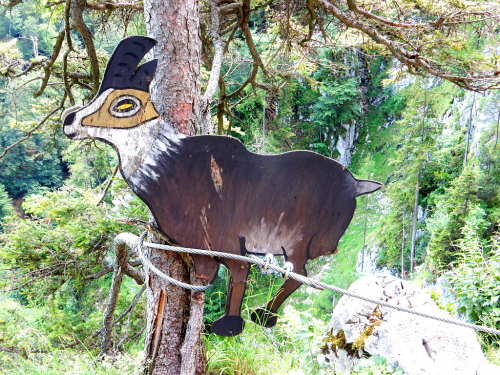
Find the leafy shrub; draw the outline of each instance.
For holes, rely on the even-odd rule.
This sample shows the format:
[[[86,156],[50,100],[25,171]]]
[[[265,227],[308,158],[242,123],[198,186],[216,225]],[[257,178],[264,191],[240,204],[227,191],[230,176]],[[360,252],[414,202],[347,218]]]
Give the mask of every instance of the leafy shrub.
[[[362,358],[360,361],[353,369],[352,375],[356,374],[363,375],[383,375],[390,374],[399,375],[403,375],[404,373],[402,369],[394,369],[393,367],[386,364],[386,358],[379,356],[375,355],[368,358]]]
[[[66,188],[43,195],[32,195],[24,201],[23,208],[29,216],[25,218],[5,217],[4,230],[0,235],[0,266],[1,270],[0,290],[6,292],[7,299],[0,303],[0,326],[6,329],[0,329],[0,347],[3,343],[29,351],[63,347],[69,343],[78,342],[93,347],[98,342],[92,334],[102,325],[102,312],[105,307],[111,276],[106,274],[113,261],[112,242],[117,233],[124,231],[135,231],[135,228],[117,222],[115,217],[139,217],[135,215],[127,215],[134,210],[144,212],[130,203],[126,210],[120,210],[119,204],[113,206],[106,204],[95,206],[97,198],[91,190]],[[129,305],[140,287],[126,277],[116,311],[124,311]],[[144,326],[140,319],[132,319],[129,332],[137,332]],[[143,316],[145,307],[141,301],[134,310],[134,316]],[[125,325],[117,325],[115,332],[120,335],[127,329]],[[102,278],[93,276],[104,270]]]
[[[460,243],[461,255],[462,259],[455,263],[454,268],[449,274],[449,286],[457,298],[458,312],[464,314],[467,319],[472,322],[482,322],[491,326],[500,327],[500,248],[494,239],[491,245],[484,246],[483,242],[479,234],[481,221],[481,208],[476,207],[466,220],[466,224],[462,230],[464,238]]]
[[[452,315],[456,314],[455,313],[455,307],[453,303],[447,303],[444,305],[440,302],[441,294],[438,293],[432,290],[431,289],[430,294],[430,295],[432,299],[436,304],[439,309],[446,311]]]

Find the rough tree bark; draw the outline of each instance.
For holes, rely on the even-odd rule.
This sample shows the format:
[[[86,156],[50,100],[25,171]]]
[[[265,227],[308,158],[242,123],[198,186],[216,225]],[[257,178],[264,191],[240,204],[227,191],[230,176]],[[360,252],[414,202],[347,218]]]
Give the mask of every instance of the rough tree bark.
[[[198,4],[196,0],[144,0],[144,12],[148,36],[155,38],[159,42],[154,51],[154,58],[159,59],[155,77],[151,87],[151,98],[158,112],[161,116],[162,126],[170,126],[183,134],[190,135],[200,133],[200,70],[201,42],[199,34],[199,23]],[[147,292],[147,329],[145,347],[145,372],[151,374],[163,374],[173,375],[184,374],[204,374],[206,362],[203,343],[201,339],[204,293],[199,291],[194,293],[172,285],[167,285],[154,274],[148,272],[146,276]],[[150,250],[146,253],[155,265],[168,275],[184,282],[197,283],[190,273],[190,266],[178,254],[156,250]],[[160,238],[149,235],[148,240],[152,242],[161,242]]]

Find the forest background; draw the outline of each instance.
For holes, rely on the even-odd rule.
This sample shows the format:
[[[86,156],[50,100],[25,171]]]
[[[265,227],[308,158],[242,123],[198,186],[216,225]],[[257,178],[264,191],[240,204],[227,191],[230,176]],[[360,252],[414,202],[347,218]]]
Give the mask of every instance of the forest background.
[[[500,251],[498,246],[500,162],[498,131],[500,123],[500,95],[495,82],[478,75],[462,80],[414,69],[359,34],[351,34],[334,23],[322,25],[307,13],[300,15],[263,1],[256,1],[247,24],[262,60],[261,80],[244,87],[232,101],[214,100],[211,110],[214,132],[238,137],[250,151],[270,154],[305,148],[339,160],[359,178],[369,178],[386,183],[383,192],[359,200],[355,217],[339,246],[339,254],[310,262],[309,271],[325,282],[346,288],[369,268],[385,269],[423,286],[445,279],[456,300],[443,307],[469,321],[500,329]],[[146,303],[141,278],[125,277],[119,294],[110,344],[113,355],[102,363],[90,364],[102,349],[100,337],[113,273],[115,237],[122,232],[141,233],[148,220],[147,208],[136,198],[116,172],[117,156],[111,147],[91,141],[71,142],[61,133],[60,113],[71,104],[88,102],[96,90],[84,34],[76,29],[71,32],[71,42],[61,39],[62,52],[54,60],[54,44],[59,38],[65,2],[13,2],[6,3],[0,17],[0,216],[1,220],[0,255],[0,369],[6,373],[131,373],[138,368],[144,339]],[[227,273],[222,268],[216,285],[206,294],[204,319],[209,373],[285,373],[297,370],[312,374],[322,370],[321,344],[337,295],[300,288],[285,307],[279,325],[270,332],[249,322],[241,337],[222,339],[208,334],[210,323],[223,314]],[[464,24],[468,37],[431,35],[440,59],[452,66],[457,77],[468,72],[491,71],[490,77],[498,76],[499,26],[480,29],[473,23]],[[82,15],[95,44],[96,57],[101,73],[115,45],[125,36],[147,33],[139,2],[123,8],[90,2]],[[221,69],[226,85],[216,92],[238,88],[255,66],[243,32],[236,30]],[[253,269],[244,308],[245,318],[279,286],[280,279]],[[486,355],[493,363],[500,364],[499,339],[480,335]],[[408,2],[414,20],[423,5],[430,14],[431,3]],[[443,2],[449,9],[469,11],[470,3]],[[202,86],[208,85],[210,61],[201,66]],[[135,267],[142,267],[131,251],[130,262]],[[42,74],[47,67],[53,72],[47,81]]]

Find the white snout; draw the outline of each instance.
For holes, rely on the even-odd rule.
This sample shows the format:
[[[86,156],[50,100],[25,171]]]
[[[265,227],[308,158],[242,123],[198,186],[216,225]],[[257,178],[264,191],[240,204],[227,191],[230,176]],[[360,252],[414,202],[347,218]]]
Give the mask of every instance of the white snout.
[[[65,109],[61,115],[61,121],[64,123],[65,118],[71,113],[74,112],[83,107],[82,105],[76,105],[69,108]]]

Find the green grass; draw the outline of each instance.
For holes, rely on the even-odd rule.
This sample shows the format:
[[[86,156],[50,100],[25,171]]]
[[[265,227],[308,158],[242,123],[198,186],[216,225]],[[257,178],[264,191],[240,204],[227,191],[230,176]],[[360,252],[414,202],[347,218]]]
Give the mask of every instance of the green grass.
[[[56,350],[42,354],[36,354],[32,353],[26,358],[18,354],[4,352],[0,350],[0,373],[4,375],[58,375],[62,374],[69,375],[115,375],[132,374],[139,369],[141,359],[141,355],[138,353],[134,355],[123,354],[114,358],[96,362],[94,355],[77,350],[68,349],[64,350]]]
[[[208,360],[207,374],[212,375],[276,375],[297,374],[316,375],[318,366],[316,355],[320,353],[320,348],[323,344],[322,339],[327,326],[312,316],[310,312],[300,312],[289,303],[281,315],[276,326],[270,330],[247,320],[243,333],[235,337],[227,338],[210,335],[205,338]],[[243,316],[247,315],[249,308],[244,306]]]
[[[338,253],[330,257],[325,257],[323,261],[330,263],[330,270],[324,273],[321,281],[340,288],[348,289],[351,284],[358,279],[361,275],[356,272],[356,264],[359,252],[363,249],[363,236],[365,216],[364,196],[358,201],[358,208],[351,223],[346,232],[339,242]],[[367,221],[366,244],[367,248],[373,240],[380,227],[379,221],[377,217],[377,210],[373,203],[373,195],[368,197],[369,201]],[[333,297],[337,301],[342,295],[329,291],[321,291],[318,296],[318,306],[328,320],[332,309]]]

